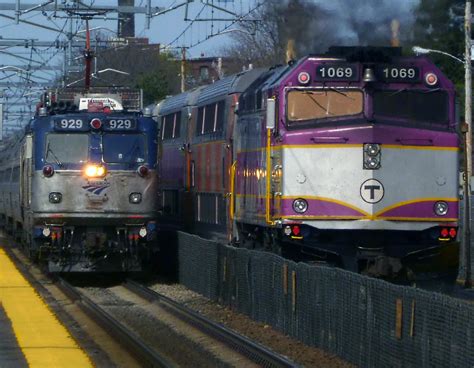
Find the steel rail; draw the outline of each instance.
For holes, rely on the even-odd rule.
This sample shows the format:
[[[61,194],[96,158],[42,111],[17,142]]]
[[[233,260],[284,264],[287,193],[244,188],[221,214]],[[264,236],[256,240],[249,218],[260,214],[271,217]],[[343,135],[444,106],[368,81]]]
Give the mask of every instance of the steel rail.
[[[297,365],[293,362],[248,338],[238,334],[227,328],[211,320],[200,315],[189,308],[184,306],[165,296],[156,292],[145,286],[129,279],[122,285],[130,291],[149,301],[158,303],[178,318],[192,325],[199,330],[211,336],[215,339],[225,344],[235,351],[251,360],[255,363],[263,367],[296,367]]]
[[[92,319],[103,328],[126,349],[138,359],[145,367],[161,367],[170,368],[175,366],[168,361],[156,351],[147,346],[136,334],[125,327],[116,319],[95,303],[89,298],[77,291],[75,287],[62,278],[59,278],[57,285],[61,290],[64,293],[73,301]]]

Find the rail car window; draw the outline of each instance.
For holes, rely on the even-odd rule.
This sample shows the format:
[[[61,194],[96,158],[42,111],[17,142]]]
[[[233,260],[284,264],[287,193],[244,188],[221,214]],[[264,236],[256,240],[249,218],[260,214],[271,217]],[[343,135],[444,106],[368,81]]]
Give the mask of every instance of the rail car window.
[[[287,114],[288,120],[293,123],[310,120],[323,119],[360,114],[363,110],[363,95],[362,91],[346,90],[293,90],[288,93],[287,102],[288,100]]]
[[[144,134],[105,134],[102,136],[103,156],[104,162],[111,163],[140,163],[145,162],[146,156],[146,142]]]
[[[224,117],[225,105],[225,101],[220,101],[220,102],[209,104],[205,106],[198,108],[198,113],[196,125],[196,135],[198,136],[222,131],[224,127],[225,115]]]
[[[217,105],[217,117],[215,126],[214,131],[223,131],[225,123],[225,101],[220,101]]]
[[[218,225],[226,223],[226,217],[225,202],[220,194],[208,193],[197,193],[197,200],[195,206],[195,213],[197,221],[202,223],[213,224]]]
[[[447,124],[449,120],[449,102],[447,93],[444,91],[378,91],[374,93],[374,117],[390,117],[417,122],[422,122],[440,125]]]
[[[177,138],[180,136],[181,111],[176,113],[168,114],[162,118],[162,140]]]
[[[89,136],[86,134],[75,134],[55,133],[51,133],[46,136],[45,155],[45,161],[49,163],[82,163],[87,161],[89,149]]]

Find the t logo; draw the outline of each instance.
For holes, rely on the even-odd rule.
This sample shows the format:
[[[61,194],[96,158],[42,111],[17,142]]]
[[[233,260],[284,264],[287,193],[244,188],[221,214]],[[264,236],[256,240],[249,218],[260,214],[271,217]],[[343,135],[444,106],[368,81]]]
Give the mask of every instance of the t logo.
[[[384,195],[384,188],[382,184],[378,180],[374,179],[367,179],[361,186],[360,190],[360,194],[362,198],[365,202],[373,204],[381,201]]]

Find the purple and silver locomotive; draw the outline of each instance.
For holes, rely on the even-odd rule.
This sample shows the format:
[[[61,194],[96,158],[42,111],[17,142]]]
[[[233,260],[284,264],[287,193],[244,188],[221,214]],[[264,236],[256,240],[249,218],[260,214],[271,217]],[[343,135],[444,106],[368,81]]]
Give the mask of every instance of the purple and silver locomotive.
[[[242,95],[235,135],[236,165],[235,218],[240,234],[248,237],[257,228],[270,245],[287,243],[323,259],[335,259],[349,269],[370,269],[377,274],[398,271],[405,260],[417,261],[448,247],[457,247],[459,143],[456,127],[454,85],[425,57],[402,57],[399,48],[331,48],[328,55],[304,57],[293,65],[270,72],[262,82],[254,85]]]
[[[425,57],[402,57],[399,48],[339,48],[330,48],[326,55],[305,57],[286,66],[246,74],[246,87],[238,93],[232,88],[218,88],[223,82],[165,100],[161,106],[173,105],[173,111],[182,111],[181,135],[172,156],[160,156],[164,166],[173,164],[172,178],[162,171],[160,183],[170,183],[180,177],[180,185],[174,189],[178,198],[198,191],[191,208],[179,199],[176,203],[177,214],[191,213],[186,223],[193,223],[195,231],[202,232],[211,224],[218,225],[207,236],[215,236],[215,229],[225,232],[228,240],[232,239],[245,246],[261,245],[272,250],[304,254],[354,270],[366,270],[377,275],[398,272],[406,262],[419,262],[439,252],[457,249],[459,142],[456,127],[454,85]],[[166,109],[162,108],[161,120],[163,153],[174,135],[165,140],[168,126],[178,126]],[[244,77],[234,76],[226,79],[230,87]],[[232,105],[235,113],[229,113],[230,97],[238,98],[238,104]],[[182,161],[173,155],[188,157]],[[212,91],[212,102],[206,102]],[[161,196],[169,188],[162,187]]]

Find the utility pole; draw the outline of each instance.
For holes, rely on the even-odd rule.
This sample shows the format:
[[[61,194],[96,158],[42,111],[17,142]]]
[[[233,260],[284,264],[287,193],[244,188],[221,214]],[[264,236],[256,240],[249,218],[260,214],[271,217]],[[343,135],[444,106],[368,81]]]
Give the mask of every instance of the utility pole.
[[[181,62],[181,92],[185,92],[186,88],[185,86],[186,74],[185,70],[186,64],[186,47],[182,47],[181,50],[182,57]]]
[[[464,249],[465,272],[465,282],[464,286],[468,288],[472,286],[471,275],[471,187],[472,165],[472,81],[471,58],[471,48],[472,44],[471,35],[471,25],[472,19],[471,0],[466,0],[465,15],[465,103],[465,153],[466,157],[465,161],[466,165],[465,169],[464,188],[465,205],[464,208]]]
[[[135,14],[131,13],[119,12],[118,29],[118,37],[135,37]],[[118,0],[118,6],[125,6],[134,7],[134,0]]]
[[[4,140],[3,139],[3,103],[0,103],[0,141]]]

